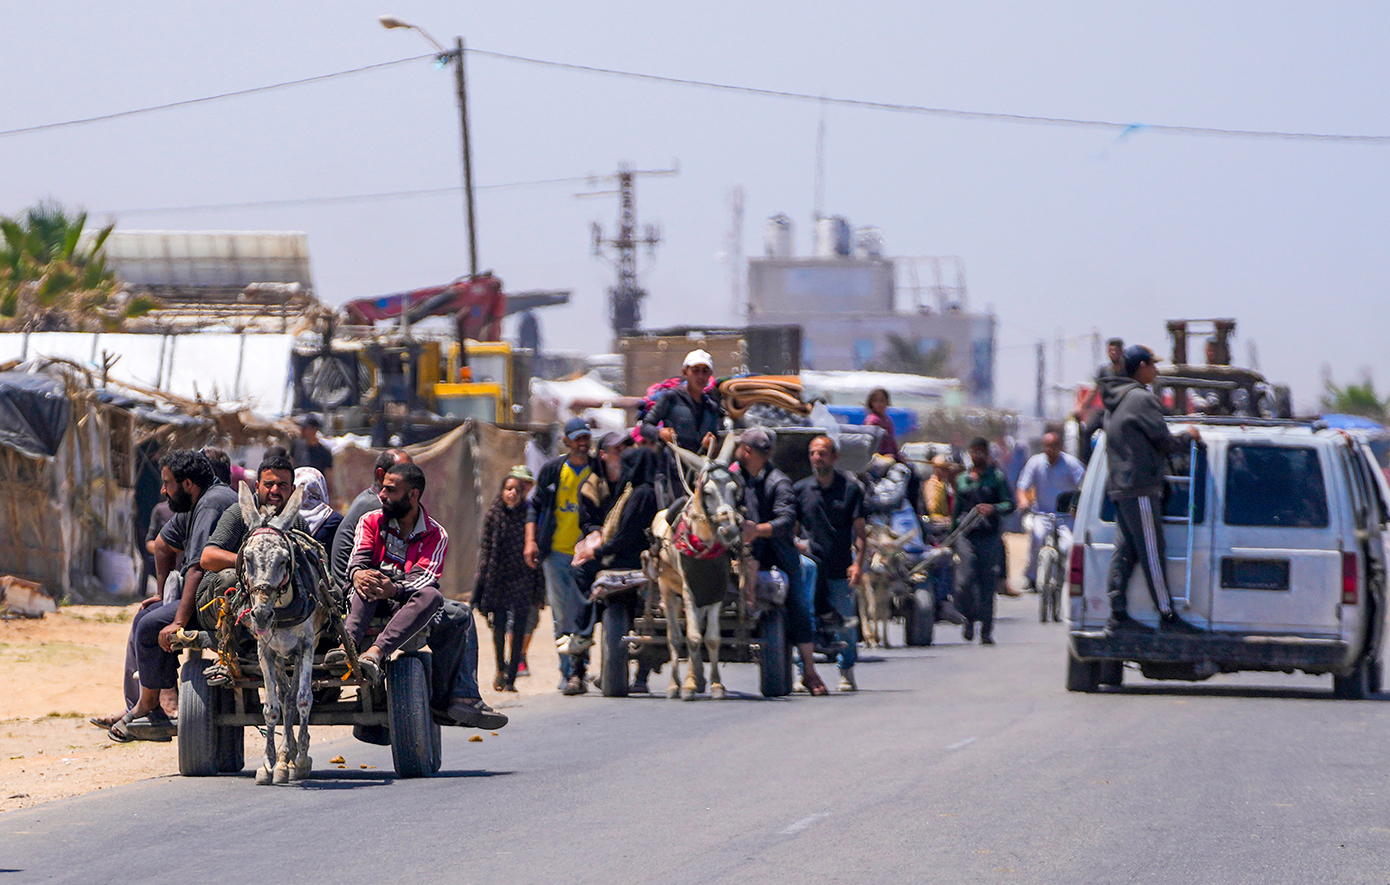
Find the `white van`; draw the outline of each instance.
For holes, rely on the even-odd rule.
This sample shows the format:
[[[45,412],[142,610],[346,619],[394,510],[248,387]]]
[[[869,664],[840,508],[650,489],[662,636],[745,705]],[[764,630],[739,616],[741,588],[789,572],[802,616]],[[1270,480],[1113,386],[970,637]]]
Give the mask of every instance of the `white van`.
[[[1170,457],[1163,518],[1167,581],[1180,617],[1206,632],[1191,634],[1162,631],[1140,566],[1135,567],[1127,596],[1129,615],[1154,631],[1106,632],[1110,611],[1106,584],[1116,533],[1114,510],[1105,493],[1107,467],[1102,434],[1075,504],[1077,515],[1068,576],[1070,633],[1067,687],[1073,691],[1094,691],[1104,685],[1120,686],[1125,661],[1135,662],[1147,678],[1197,681],[1219,673],[1252,670],[1332,674],[1335,696],[1357,699],[1380,690],[1386,601],[1386,534],[1390,488],[1365,444],[1323,424],[1241,418],[1189,418],[1169,419],[1173,432],[1196,423],[1204,444]]]

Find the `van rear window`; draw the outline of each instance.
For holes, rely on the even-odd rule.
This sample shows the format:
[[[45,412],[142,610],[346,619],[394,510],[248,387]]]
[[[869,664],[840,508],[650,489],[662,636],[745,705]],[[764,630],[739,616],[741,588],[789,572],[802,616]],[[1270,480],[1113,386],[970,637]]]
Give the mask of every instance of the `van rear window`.
[[[1315,448],[1245,444],[1232,444],[1227,449],[1224,522],[1232,526],[1321,528],[1329,526],[1329,512],[1323,473]]]

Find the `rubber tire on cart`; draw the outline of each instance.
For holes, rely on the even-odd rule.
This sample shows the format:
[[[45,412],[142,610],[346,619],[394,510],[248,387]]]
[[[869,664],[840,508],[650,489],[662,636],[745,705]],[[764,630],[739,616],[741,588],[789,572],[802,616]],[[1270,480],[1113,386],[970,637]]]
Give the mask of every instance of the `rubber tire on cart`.
[[[1077,658],[1069,652],[1067,669],[1066,686],[1068,691],[1094,693],[1100,688],[1100,662],[1094,661],[1084,661]]]
[[[1103,686],[1121,687],[1123,683],[1124,671],[1124,663],[1120,660],[1106,660],[1098,662],[1098,685]]]
[[[907,647],[923,647],[932,645],[935,616],[935,605],[934,596],[931,590],[919,588],[903,599],[904,642]]]
[[[765,698],[788,696],[792,690],[792,674],[791,649],[787,641],[785,611],[778,606],[763,614],[759,630],[760,691]]]
[[[629,655],[626,642],[622,639],[631,631],[631,612],[627,605],[622,603],[610,603],[605,606],[602,618],[603,642],[600,676],[601,691],[604,697],[626,697],[629,692]]]
[[[219,769],[218,730],[214,725],[215,704],[212,687],[208,685],[204,669],[211,663],[206,659],[194,658],[185,662],[180,670],[179,703],[178,763],[180,775],[187,777],[204,777],[217,774]]]
[[[430,687],[425,661],[416,653],[407,653],[388,662],[385,675],[388,718],[390,725],[390,742],[394,768],[402,778],[424,777],[438,770],[440,755],[440,726],[435,723],[429,707]]]
[[[1351,672],[1344,676],[1333,675],[1333,694],[1336,699],[1359,700],[1364,700],[1372,693],[1371,684],[1371,659],[1364,656],[1359,659]]]
[[[236,773],[242,771],[245,765],[245,738],[243,726],[215,726],[217,768],[220,773]],[[214,709],[219,713],[233,713],[235,709],[235,689],[223,687],[212,688],[215,705]],[[248,703],[246,709],[251,709],[253,705]]]

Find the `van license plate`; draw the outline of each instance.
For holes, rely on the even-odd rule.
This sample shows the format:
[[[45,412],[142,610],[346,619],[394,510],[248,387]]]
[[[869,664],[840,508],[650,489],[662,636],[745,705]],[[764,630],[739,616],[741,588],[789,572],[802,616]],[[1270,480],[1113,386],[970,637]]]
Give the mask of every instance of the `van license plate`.
[[[1288,560],[1256,559],[1241,559],[1228,557],[1221,560],[1221,584],[1222,588],[1279,591],[1288,591],[1290,587],[1290,565]]]

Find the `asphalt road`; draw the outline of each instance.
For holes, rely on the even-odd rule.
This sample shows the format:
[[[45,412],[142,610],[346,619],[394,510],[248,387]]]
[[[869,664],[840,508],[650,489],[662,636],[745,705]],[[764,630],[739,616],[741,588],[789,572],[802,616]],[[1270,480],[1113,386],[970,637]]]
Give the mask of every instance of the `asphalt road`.
[[[940,626],[934,647],[868,653],[859,668],[860,693],[762,701],[751,664],[726,669],[732,696],[723,702],[547,696],[511,710],[513,721],[499,736],[446,728],[443,772],[431,779],[400,780],[391,775],[389,750],[346,740],[314,747],[315,776],[298,787],[256,787],[249,774],[202,779],[165,778],[0,816],[0,885],[25,882],[183,883],[189,880],[379,883],[419,880],[469,883],[708,882],[1303,883],[1390,883],[1390,704],[1331,700],[1330,679],[1263,675],[1218,678],[1198,685],[1146,682],[1128,670],[1123,691],[1081,696],[1064,691],[1064,627],[1036,623],[1036,597],[1002,601],[997,647],[964,646],[957,629]],[[347,771],[326,764],[336,752],[347,757]]]

